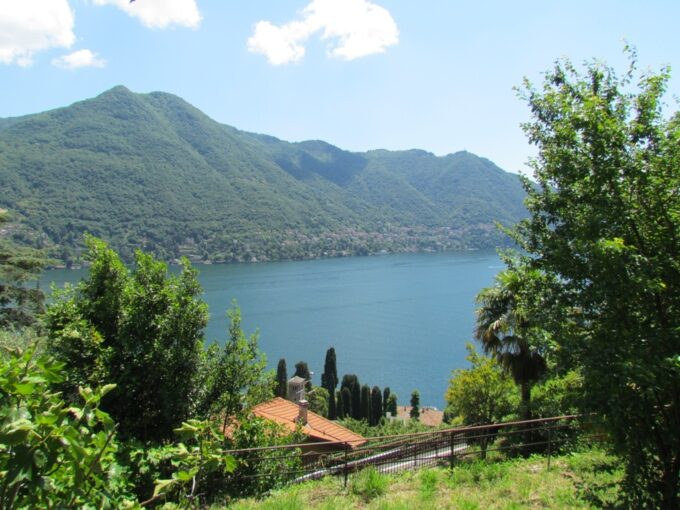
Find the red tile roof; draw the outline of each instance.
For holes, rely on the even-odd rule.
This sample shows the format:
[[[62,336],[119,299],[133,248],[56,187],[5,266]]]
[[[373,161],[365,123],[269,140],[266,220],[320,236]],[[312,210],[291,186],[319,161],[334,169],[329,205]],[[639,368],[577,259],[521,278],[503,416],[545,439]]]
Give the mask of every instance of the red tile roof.
[[[366,443],[366,439],[342,426],[311,411],[307,411],[307,425],[299,426],[297,420],[299,413],[299,405],[279,397],[275,398],[254,407],[253,414],[275,422],[287,428],[292,432],[296,431],[299,427],[302,432],[309,437],[318,441],[334,441],[347,442],[353,448]]]

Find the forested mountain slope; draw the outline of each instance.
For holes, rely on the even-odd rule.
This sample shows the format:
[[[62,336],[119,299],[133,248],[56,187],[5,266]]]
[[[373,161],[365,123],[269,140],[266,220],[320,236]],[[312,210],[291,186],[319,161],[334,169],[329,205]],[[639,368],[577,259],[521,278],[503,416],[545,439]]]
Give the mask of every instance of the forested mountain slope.
[[[119,85],[97,97],[48,112],[0,120],[0,206],[11,211],[15,222],[6,234],[26,244],[49,247],[53,255],[66,261],[78,261],[84,231],[107,239],[127,259],[138,246],[170,260],[186,254],[196,260],[238,260],[300,258],[392,251],[489,247],[502,240],[493,222],[511,223],[523,216],[523,191],[516,175],[506,173],[489,161],[464,151],[441,158],[420,150],[392,152],[381,150],[353,154],[321,141],[290,143],[265,135],[247,133],[219,123],[176,96],[164,93],[136,94]]]

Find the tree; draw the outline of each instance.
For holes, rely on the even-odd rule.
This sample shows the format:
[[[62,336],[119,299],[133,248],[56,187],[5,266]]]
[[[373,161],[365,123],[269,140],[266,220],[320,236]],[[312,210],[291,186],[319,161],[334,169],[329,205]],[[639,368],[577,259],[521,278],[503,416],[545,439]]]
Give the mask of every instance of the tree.
[[[371,391],[371,411],[369,423],[373,426],[378,425],[383,415],[383,411],[382,394],[379,387],[374,386]]]
[[[89,274],[78,286],[57,294],[47,313],[47,322],[49,350],[68,366],[71,394],[75,395],[77,386],[86,383],[98,387],[105,381],[116,385],[116,389],[107,395],[101,405],[120,425],[120,436],[157,441],[172,438],[174,429],[188,418],[194,394],[195,382],[202,351],[202,334],[207,321],[207,307],[198,297],[201,291],[196,272],[184,258],[179,275],[168,275],[168,266],[141,252],[136,252],[136,266],[128,271],[117,255],[101,240],[87,236],[88,258],[91,262]]]
[[[411,404],[410,417],[412,419],[418,419],[420,416],[420,395],[418,390],[414,390],[411,395],[410,406]]]
[[[368,385],[364,384],[361,388],[360,399],[361,406],[360,410],[361,412],[360,419],[364,420],[370,424],[371,418],[371,410],[372,412],[371,403],[371,390]]]
[[[355,419],[361,419],[361,386],[358,377],[353,374],[347,374],[343,376],[341,384],[341,389],[347,388],[351,397],[349,400],[351,406],[350,413],[345,412],[345,417],[350,416]]]
[[[299,377],[305,380],[305,387],[307,391],[311,391],[312,386],[311,381],[311,374],[308,365],[305,361],[300,361],[295,364],[295,368],[294,377]]]
[[[391,395],[391,391],[390,387],[385,387],[383,391],[382,400],[383,407],[382,414],[385,417],[388,411],[387,407]]]
[[[513,383],[495,358],[482,356],[477,353],[473,345],[469,343],[466,346],[468,353],[467,360],[472,367],[465,369],[457,369],[453,371],[446,394],[447,407],[445,411],[445,421],[457,425],[484,425],[500,422],[512,411],[514,391]],[[489,438],[484,437],[480,444],[484,459]]]
[[[338,383],[338,379],[336,363],[336,356],[335,349],[332,347],[327,350],[324,366],[324,371],[321,377],[322,386],[327,390],[329,395],[328,408],[328,417],[333,420],[337,418],[337,414],[335,396],[335,390]]]
[[[236,418],[257,404],[271,398],[274,382],[272,373],[266,371],[267,360],[265,355],[259,350],[257,332],[247,337],[241,327],[241,313],[235,301],[227,313],[230,320],[229,337],[221,350],[213,354],[213,363],[208,364],[207,375],[203,383],[206,392],[200,396],[197,412],[200,418],[208,418],[216,415],[222,417],[224,425]]]
[[[287,373],[286,360],[282,358],[278,361],[276,376],[276,389],[275,394],[277,397],[286,398],[287,396],[287,384],[288,378]]]
[[[668,71],[637,73],[634,51],[630,67],[622,77],[602,63],[586,63],[582,72],[568,61],[558,61],[539,90],[526,80],[522,93],[532,113],[532,120],[523,126],[530,142],[539,149],[531,164],[536,182],[524,179],[530,216],[515,228],[513,236],[527,255],[527,264],[555,278],[553,297],[561,313],[549,327],[563,352],[568,353],[582,372],[586,411],[594,411],[609,429],[617,449],[626,459],[626,494],[632,507],[679,509],[680,466],[680,326],[680,170],[680,113],[665,114],[663,96],[670,76]]]
[[[329,397],[328,392],[325,387],[317,386],[310,392],[306,396],[309,403],[309,409],[319,415],[325,417],[329,417]]]
[[[46,263],[39,251],[30,248],[20,247],[7,240],[1,240],[0,245],[0,327],[22,327],[34,325],[37,316],[43,312],[44,294],[39,288],[26,285],[26,283],[37,278]],[[6,211],[0,209],[0,228],[9,220]]]
[[[386,408],[386,412],[390,412],[391,416],[396,417],[398,412],[397,410],[398,402],[397,395],[394,393],[390,393],[390,394],[388,398]]]
[[[510,374],[521,389],[521,417],[526,420],[531,419],[531,388],[546,372],[546,361],[539,349],[537,340],[543,340],[543,331],[531,322],[531,303],[529,297],[535,294],[526,291],[533,279],[539,279],[539,273],[519,265],[496,274],[494,286],[483,289],[475,298],[479,307],[477,311],[475,336],[481,343],[484,352],[495,357],[501,366]]]
[[[342,417],[347,418],[352,417],[352,398],[350,389],[348,387],[344,387],[340,390],[341,400],[339,401],[342,405]]]

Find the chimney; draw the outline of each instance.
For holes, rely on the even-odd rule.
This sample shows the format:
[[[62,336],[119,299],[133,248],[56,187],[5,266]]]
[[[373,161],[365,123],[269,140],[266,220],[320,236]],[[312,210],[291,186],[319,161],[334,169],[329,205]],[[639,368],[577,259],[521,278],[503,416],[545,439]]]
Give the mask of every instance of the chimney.
[[[308,414],[308,400],[301,400],[298,402],[299,408],[299,413],[297,421],[299,424],[303,426],[307,424]]]
[[[302,377],[295,376],[288,381],[287,399],[296,403],[305,400],[305,381]]]

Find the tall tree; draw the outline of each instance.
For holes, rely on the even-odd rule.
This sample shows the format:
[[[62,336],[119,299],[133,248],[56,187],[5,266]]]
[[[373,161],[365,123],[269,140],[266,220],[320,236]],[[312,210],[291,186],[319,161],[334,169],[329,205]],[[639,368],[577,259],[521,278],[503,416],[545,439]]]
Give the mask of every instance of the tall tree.
[[[295,364],[295,368],[294,377],[299,377],[305,380],[305,387],[307,391],[310,391],[312,387],[311,380],[311,374],[306,361],[300,361]]]
[[[245,411],[257,404],[271,398],[274,384],[273,373],[266,371],[267,360],[265,355],[259,350],[257,333],[246,336],[241,327],[241,313],[235,301],[232,307],[227,313],[230,320],[229,337],[220,352],[214,354],[215,363],[210,366],[210,371],[205,382],[205,391],[202,395],[198,412],[203,419],[216,415],[222,417],[225,427],[228,422],[238,418]]]
[[[418,390],[414,390],[411,395],[410,403],[411,409],[409,414],[411,419],[418,419],[420,416],[420,394]]]
[[[277,367],[276,378],[276,389],[275,393],[277,397],[286,398],[287,394],[287,383],[288,379],[287,372],[286,360],[283,358],[281,358],[278,363]]]
[[[371,391],[371,404],[370,425],[374,426],[379,424],[380,420],[383,415],[383,411],[382,394],[379,387],[374,386]]]
[[[351,390],[347,387],[343,387],[340,392],[341,396],[342,410],[343,418],[353,417],[352,412],[353,407],[352,404],[352,399]]]
[[[361,419],[361,388],[359,380],[357,376],[353,374],[344,374],[341,384],[341,389],[347,388],[351,396],[349,401],[351,406],[351,413],[345,413],[346,416],[350,416],[355,419]]]
[[[361,402],[361,414],[360,419],[364,420],[370,424],[371,418],[371,410],[372,412],[371,403],[371,390],[368,385],[364,384],[361,388],[360,400]]]
[[[88,258],[91,262],[88,276],[76,287],[57,294],[47,313],[47,324],[50,350],[69,367],[70,383],[74,386],[86,383],[100,386],[104,381],[118,385],[104,400],[103,406],[119,424],[122,436],[157,441],[173,437],[173,430],[188,418],[193,398],[196,378],[201,358],[203,330],[207,322],[207,306],[199,298],[201,291],[196,272],[184,258],[179,275],[169,275],[167,265],[137,251],[135,267],[131,270],[125,267],[118,256],[101,240],[87,236]]]
[[[531,307],[528,299],[523,299],[527,294],[534,295],[525,291],[535,279],[539,279],[539,273],[522,266],[516,266],[498,274],[495,278],[495,285],[484,289],[478,294],[476,300],[479,307],[477,311],[475,336],[481,343],[484,352],[495,357],[503,368],[510,374],[521,389],[521,417],[526,420],[531,419],[531,388],[546,372],[546,362],[539,349],[537,339],[543,340],[542,331],[532,323]]]
[[[445,420],[455,425],[479,425],[499,422],[513,410],[512,400],[514,389],[512,382],[495,358],[480,356],[472,344],[467,344],[468,355],[466,359],[471,364],[470,368],[454,370],[445,396],[447,403],[445,414]],[[487,436],[480,437],[481,455],[485,459],[488,442],[491,438]]]
[[[587,63],[581,71],[568,61],[558,61],[539,89],[527,81],[522,92],[533,116],[523,129],[538,150],[532,165],[535,181],[525,179],[530,217],[515,228],[514,237],[528,256],[528,264],[556,278],[552,297],[561,313],[550,327],[562,351],[571,354],[573,362],[581,367],[587,407],[606,423],[619,452],[627,459],[625,494],[633,508],[680,508],[680,337],[680,148],[680,113],[664,111],[663,96],[670,76],[669,71],[637,73],[634,53],[628,70],[622,77],[602,63]]]
[[[19,246],[3,238],[0,242],[0,327],[21,327],[33,325],[38,315],[43,312],[44,294],[39,288],[30,286],[26,283],[36,279],[45,265],[45,258],[36,250]],[[0,228],[9,221],[6,211],[0,209]]]
[[[321,376],[322,386],[329,392],[328,413],[328,417],[333,420],[337,418],[337,414],[335,396],[335,390],[338,384],[338,380],[335,349],[332,347],[327,350],[324,366],[324,371]]]
[[[391,394],[391,390],[390,387],[385,387],[383,391],[382,400],[383,407],[382,414],[384,416],[386,416],[387,412],[388,412],[387,407],[389,399]]]
[[[386,408],[386,412],[389,412],[392,417],[396,417],[398,412],[398,399],[396,394],[391,392],[388,398]]]

